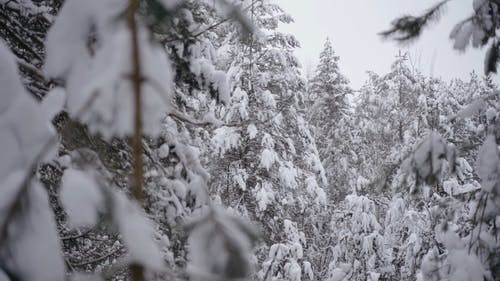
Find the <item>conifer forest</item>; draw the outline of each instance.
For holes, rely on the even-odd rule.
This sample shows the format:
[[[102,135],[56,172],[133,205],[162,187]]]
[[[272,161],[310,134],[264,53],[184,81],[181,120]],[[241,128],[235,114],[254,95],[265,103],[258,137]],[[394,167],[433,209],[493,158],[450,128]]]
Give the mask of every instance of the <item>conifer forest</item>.
[[[426,75],[411,64],[411,56],[404,50],[394,54],[387,73],[369,72],[363,86],[354,88],[340,66],[342,58],[336,54],[335,40],[325,38],[318,62],[308,75],[294,52],[302,43],[278,27],[293,22],[292,16],[273,0],[0,0],[0,281],[132,281],[175,280],[210,281],[348,281],[418,280],[423,281],[500,281],[500,25],[500,0],[437,0],[425,10],[397,18],[376,36],[388,44],[411,44],[433,28],[433,24],[449,16],[444,10],[450,1],[464,1],[470,8],[470,17],[460,20],[450,32],[449,52],[481,50],[483,71],[471,71],[469,77],[446,80]]]

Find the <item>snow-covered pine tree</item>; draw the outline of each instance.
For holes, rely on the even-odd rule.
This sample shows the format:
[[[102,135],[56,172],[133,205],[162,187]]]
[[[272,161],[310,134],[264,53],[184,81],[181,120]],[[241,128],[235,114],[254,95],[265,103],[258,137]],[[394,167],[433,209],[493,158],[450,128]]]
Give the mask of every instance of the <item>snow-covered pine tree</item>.
[[[354,194],[349,194],[342,203],[342,211],[332,216],[332,230],[334,230],[334,241],[332,245],[332,258],[330,262],[328,276],[327,280],[331,281],[352,280],[369,280],[373,281],[378,280],[383,275],[384,271],[385,261],[383,239],[381,232],[382,228],[378,221],[375,203],[367,197]]]
[[[64,253],[75,253],[74,260],[65,259],[72,274],[77,274],[74,270],[83,269],[110,277],[125,267],[132,269],[131,278],[141,280],[145,270],[165,274],[177,274],[172,271],[165,271],[163,259],[174,262],[168,239],[171,229],[158,224],[151,228],[151,222],[143,217],[142,210],[124,195],[130,192],[139,198],[142,191],[129,187],[128,182],[117,181],[116,175],[130,172],[128,153],[131,149],[122,141],[115,142],[116,137],[130,136],[132,129],[131,108],[139,108],[138,103],[132,102],[131,93],[143,92],[144,115],[136,114],[135,119],[144,117],[143,126],[149,137],[163,135],[154,150],[149,149],[151,142],[142,142],[136,126],[133,131],[136,137],[134,163],[136,168],[139,159],[145,156],[148,160],[144,161],[148,170],[146,180],[160,181],[165,189],[163,194],[153,193],[156,199],[163,196],[168,206],[178,203],[175,207],[162,209],[148,201],[147,206],[150,215],[163,222],[157,215],[164,211],[171,218],[183,217],[183,211],[193,206],[198,207],[205,202],[206,194],[204,187],[207,177],[200,165],[197,152],[182,142],[190,137],[180,136],[171,119],[166,120],[163,132],[159,123],[165,114],[174,115],[183,122],[193,121],[172,106],[174,75],[164,50],[155,43],[144,24],[151,24],[149,14],[143,10],[152,5],[171,16],[182,7],[179,21],[193,19],[188,12],[189,3],[165,1],[161,3],[153,1],[139,3],[134,1],[128,6],[123,3],[102,3],[98,1],[87,2],[83,6],[77,1],[66,1],[47,37],[45,73],[57,83],[64,82],[65,89],[55,88],[40,108],[31,101],[21,98],[14,105],[26,108],[20,111],[44,116],[29,116],[16,123],[14,118],[2,118],[5,124],[13,128],[26,122],[40,121],[27,143],[38,140],[38,144],[23,152],[36,159],[23,161],[29,164],[26,177],[17,177],[1,185],[15,192],[19,188],[19,195],[5,198],[1,229],[9,237],[0,239],[8,244],[1,246],[0,263],[2,270],[11,279],[36,279],[28,277],[38,273],[39,280],[60,280],[64,272],[59,258],[56,233],[46,236],[53,230],[48,209],[44,209],[43,194],[31,195],[31,188],[39,188],[37,183],[31,184],[32,170],[39,166],[40,156],[53,150],[34,151],[46,142],[40,138],[51,133],[50,128],[42,135],[43,122],[48,121],[61,109],[63,103],[68,114],[74,119],[82,122],[83,137],[103,143],[113,138],[114,145],[104,146],[103,150],[90,151],[84,149],[68,150],[67,141],[61,151],[66,154],[53,162],[62,175],[61,200],[69,222],[78,227],[77,232],[64,240],[80,239],[86,244],[78,249],[72,248]],[[191,227],[191,236],[197,236],[197,246],[210,236],[204,229],[220,225],[214,236],[222,242],[208,252],[203,248],[190,245],[190,262],[197,270],[192,271],[193,276],[206,275],[241,277],[247,274],[246,257],[251,245],[246,237],[253,235],[248,227],[233,218],[228,219],[219,211],[215,211]],[[2,51],[1,57],[7,61],[8,71],[2,74],[6,99],[21,92],[23,87],[14,86],[17,78],[9,72],[16,68],[8,51]],[[51,251],[45,253],[45,263],[40,263],[40,256],[32,255],[34,262],[22,269],[17,261],[27,256],[24,247],[35,241],[40,241],[39,245],[51,247]],[[123,155],[124,164],[117,167],[107,166],[103,153]],[[199,260],[205,255],[223,254],[231,251],[230,258],[239,257],[237,264],[233,260]],[[80,260],[82,251],[105,248],[104,255]],[[18,5],[21,12],[25,7],[39,9],[29,1],[8,1],[2,8]],[[111,226],[113,239],[108,235],[94,235],[103,225]],[[29,226],[44,223],[37,233],[21,230],[18,225]],[[99,248],[91,246],[103,241],[114,242],[118,231],[122,237],[112,245],[101,243]],[[154,234],[163,244],[163,254],[151,239]],[[209,85],[215,87],[214,93],[224,94],[223,88],[209,80]],[[39,211],[39,222],[33,221],[33,207]],[[181,266],[185,268],[182,250],[174,254],[181,259]],[[211,77],[211,69],[206,69],[201,76]],[[235,268],[229,272],[225,269],[230,261]],[[118,92],[129,97],[112,99]],[[39,87],[32,91],[37,95],[45,89]],[[70,37],[71,44],[61,43]],[[166,160],[166,167],[161,167],[162,160]],[[57,141],[51,139],[50,145],[56,145]],[[193,25],[181,24],[181,29]],[[10,139],[10,134],[5,134],[7,143]],[[135,186],[140,186],[139,182],[135,176]],[[30,202],[19,204],[28,197]],[[125,259],[114,260],[126,254]],[[75,243],[64,244],[71,248]],[[18,185],[20,178],[25,184]],[[21,45],[20,54],[26,46]]]
[[[290,22],[291,18],[280,8],[269,1],[244,1],[240,3],[258,30],[243,40],[229,34],[219,53],[220,66],[226,66],[232,94],[230,103],[220,109],[220,115],[225,124],[213,132],[214,156],[211,160],[214,177],[210,189],[221,203],[256,221],[262,226],[265,245],[257,252],[258,273],[256,278],[263,280],[274,279],[298,280],[302,278],[313,278],[313,270],[307,255],[308,239],[314,238],[309,234],[312,214],[326,203],[324,188],[326,179],[315,144],[302,110],[302,96],[305,84],[299,73],[299,64],[291,52],[299,44],[293,36],[279,32],[277,28],[279,24]],[[221,25],[222,32],[238,33],[238,29]]]
[[[370,78],[361,90],[356,106],[356,124],[359,129],[357,135],[360,140],[357,151],[360,158],[358,162],[360,166],[359,171],[366,180],[364,184],[360,183],[359,188],[368,188],[372,191],[385,187],[389,187],[391,178],[410,150],[412,145],[416,142],[418,123],[417,100],[422,90],[417,75],[411,71],[407,64],[407,55],[400,53],[391,67],[391,71],[382,77],[371,73]]]
[[[414,149],[403,170],[412,171],[413,182],[410,187],[410,192],[421,201],[416,205],[425,210],[421,212],[431,224],[425,236],[430,243],[420,244],[420,252],[426,253],[421,260],[421,267],[416,277],[420,280],[438,280],[449,278],[464,280],[476,280],[486,278],[497,278],[498,255],[492,250],[497,244],[498,231],[493,226],[492,218],[498,215],[498,209],[490,204],[497,199],[494,191],[499,182],[497,173],[498,153],[496,138],[498,100],[494,94],[495,90],[484,86],[473,74],[470,83],[455,80],[447,90],[428,97],[432,99],[430,110],[437,111],[437,123],[433,127],[434,131],[429,133]],[[470,163],[478,163],[475,170]],[[481,214],[480,208],[486,212]],[[447,138],[442,138],[438,132]]]
[[[335,55],[332,44],[327,37],[323,50],[320,54],[319,63],[316,69],[315,74],[309,83],[308,93],[306,103],[308,106],[309,118],[322,162],[326,172],[332,195],[332,200],[337,201],[342,200],[348,191],[348,186],[351,184],[353,168],[352,135],[354,130],[352,122],[350,107],[348,103],[348,96],[352,94],[348,81],[340,71],[338,63],[340,58]]]
[[[387,265],[387,277],[391,280],[415,280],[416,276],[419,271],[423,256],[428,252],[430,248],[437,244],[434,235],[435,219],[431,214],[429,210],[436,206],[437,202],[433,198],[429,189],[417,195],[415,178],[408,175],[408,168],[404,165],[395,169],[390,183],[392,199],[387,204],[384,222],[384,243],[386,251]],[[443,118],[438,98],[446,88],[443,82],[437,79],[426,79],[422,76],[416,76],[417,82],[422,90],[419,94],[416,110],[418,116],[415,124],[416,136],[429,134],[439,129]],[[413,141],[401,147],[406,151],[413,149]],[[442,181],[437,184],[442,187]]]
[[[309,82],[309,92],[307,103],[312,111],[311,120],[315,121],[314,123],[320,122],[319,118],[326,116],[335,120],[339,120],[348,108],[347,99],[347,95],[351,93],[351,90],[348,85],[349,81],[340,71],[338,63],[340,59],[335,53],[331,42],[329,38],[327,38],[324,44],[323,50],[321,51],[318,64],[315,70],[314,75]],[[314,112],[314,108],[318,109],[322,112],[318,113]],[[318,100],[323,100],[322,102],[318,102]]]

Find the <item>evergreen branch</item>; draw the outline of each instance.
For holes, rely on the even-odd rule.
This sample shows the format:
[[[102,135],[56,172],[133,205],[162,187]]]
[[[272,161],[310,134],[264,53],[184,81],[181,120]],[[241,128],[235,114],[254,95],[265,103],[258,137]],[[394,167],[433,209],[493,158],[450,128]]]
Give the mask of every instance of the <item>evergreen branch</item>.
[[[24,59],[18,58],[16,60],[19,66],[24,69],[28,71],[34,75],[42,81],[45,81],[45,79],[44,75],[38,68],[27,62]]]
[[[194,119],[178,111],[173,111],[168,114],[168,116],[173,118],[179,121],[187,123],[193,125],[202,127],[207,126],[214,125],[213,123],[206,121],[202,121]]]
[[[0,25],[1,29],[8,33],[8,34],[11,38],[15,39],[16,43],[22,46],[23,50],[25,50],[30,53],[30,54],[41,62],[43,62],[43,57],[41,56],[35,51],[26,43],[25,43],[23,39],[19,37],[19,35],[8,27],[4,21],[0,21]]]
[[[39,162],[43,159],[48,151],[57,144],[58,138],[53,136],[49,141],[45,143],[40,153],[36,156],[27,170],[26,174],[23,179],[21,186],[14,198],[13,202],[7,210],[6,215],[3,222],[0,226],[0,248],[2,247],[3,243],[7,241],[8,233],[8,226],[14,218],[16,213],[22,206],[21,202],[23,197],[26,193],[30,185],[31,180],[34,175]]]
[[[168,116],[173,118],[179,121],[187,123],[193,125],[202,127],[207,126],[214,125],[212,122],[197,120],[183,113],[172,108],[172,112],[168,112]],[[165,103],[166,104],[171,104],[171,100],[170,102],[164,95],[161,94],[167,89],[163,89],[158,82],[152,79],[148,78],[141,77],[141,82],[142,82],[146,81],[155,91],[159,96]]]
[[[40,46],[43,47],[44,45],[43,39],[42,39],[37,36],[33,36],[33,34],[37,32],[29,30],[28,29],[16,19],[15,19],[10,15],[12,14],[8,14],[8,16],[9,22],[14,23],[17,25],[15,27],[23,31],[27,34],[28,34],[31,40]],[[7,9],[12,11],[10,12],[15,12],[20,15],[20,11],[18,10],[13,9],[9,9]],[[38,17],[40,15],[33,15]],[[43,36],[44,35],[39,34],[39,36]],[[48,22],[45,23],[48,24]]]
[[[25,175],[18,191],[14,197],[13,201],[7,209],[5,218],[0,226],[0,249],[7,240],[8,234],[8,227],[14,218],[15,214],[21,207],[21,202],[23,197],[26,193],[30,185],[30,181],[36,173],[35,172],[39,163],[44,159],[52,148],[57,145],[59,139],[57,134],[46,142],[38,154],[34,158],[31,163],[28,167]],[[91,106],[98,95],[98,92],[94,92],[91,96],[86,102],[77,112],[76,116],[78,117],[83,115]]]
[[[234,16],[229,16],[217,22],[212,25],[207,27],[201,31],[198,32],[190,36],[189,38],[194,39],[215,28],[225,23],[234,18]],[[160,43],[164,45],[173,42],[185,39],[186,38],[166,38],[160,41]],[[250,9],[254,3],[258,1],[259,0],[253,0],[252,3],[247,6],[240,11],[244,12]]]
[[[429,9],[420,16],[416,16],[406,15],[396,19],[391,23],[392,27],[388,30],[378,33],[384,39],[391,39],[401,43],[407,42],[420,36],[423,28],[427,27],[430,23],[439,19],[440,14],[446,3],[451,0],[444,0]]]

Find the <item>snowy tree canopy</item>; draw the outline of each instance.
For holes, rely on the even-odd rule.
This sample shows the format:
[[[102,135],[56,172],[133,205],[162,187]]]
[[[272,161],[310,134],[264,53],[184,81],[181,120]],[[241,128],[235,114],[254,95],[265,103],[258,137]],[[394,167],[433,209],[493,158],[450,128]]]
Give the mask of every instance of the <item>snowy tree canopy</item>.
[[[470,78],[447,81],[424,75],[412,64],[408,53],[398,52],[386,73],[368,72],[368,79],[360,89],[353,89],[340,66],[335,41],[327,38],[312,76],[306,78],[294,52],[301,44],[293,35],[282,32],[280,26],[294,21],[275,1],[171,0],[88,1],[68,0],[0,0],[0,142],[3,153],[0,165],[0,281],[125,280],[326,280],[330,281],[353,280],[498,280],[500,276],[500,231],[500,141],[499,92],[496,76],[471,73]],[[451,38],[456,49],[487,46],[485,73],[495,72],[498,60],[498,2],[493,0],[473,1],[473,15],[453,28]],[[398,19],[384,36],[406,41],[419,35],[446,4],[444,0],[418,17],[408,16]]]

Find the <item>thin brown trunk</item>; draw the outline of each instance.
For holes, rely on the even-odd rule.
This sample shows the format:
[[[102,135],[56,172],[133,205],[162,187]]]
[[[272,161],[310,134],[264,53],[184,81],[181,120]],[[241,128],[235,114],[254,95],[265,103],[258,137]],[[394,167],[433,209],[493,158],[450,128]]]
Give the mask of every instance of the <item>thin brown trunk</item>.
[[[401,143],[403,143],[404,138],[403,131],[403,122],[401,121],[399,121],[399,138]]]
[[[135,15],[138,3],[137,0],[130,0],[130,4],[128,12],[128,21],[131,32],[132,46],[132,80],[134,95],[134,133],[132,142],[133,152],[133,188],[132,193],[135,199],[140,202],[142,199],[142,182],[143,178],[142,161],[142,110],[141,87],[141,72],[138,41],[138,33],[135,19]]]
[[[142,110],[141,87],[141,70],[139,53],[138,34],[137,25],[135,17],[138,7],[138,0],[129,0],[128,15],[128,25],[131,33],[132,57],[132,80],[134,95],[134,133],[132,141],[133,155],[133,164],[132,195],[140,204],[143,195],[142,188],[143,175],[142,150]],[[144,268],[140,265],[134,264],[129,267],[132,279],[133,281],[144,281]]]

